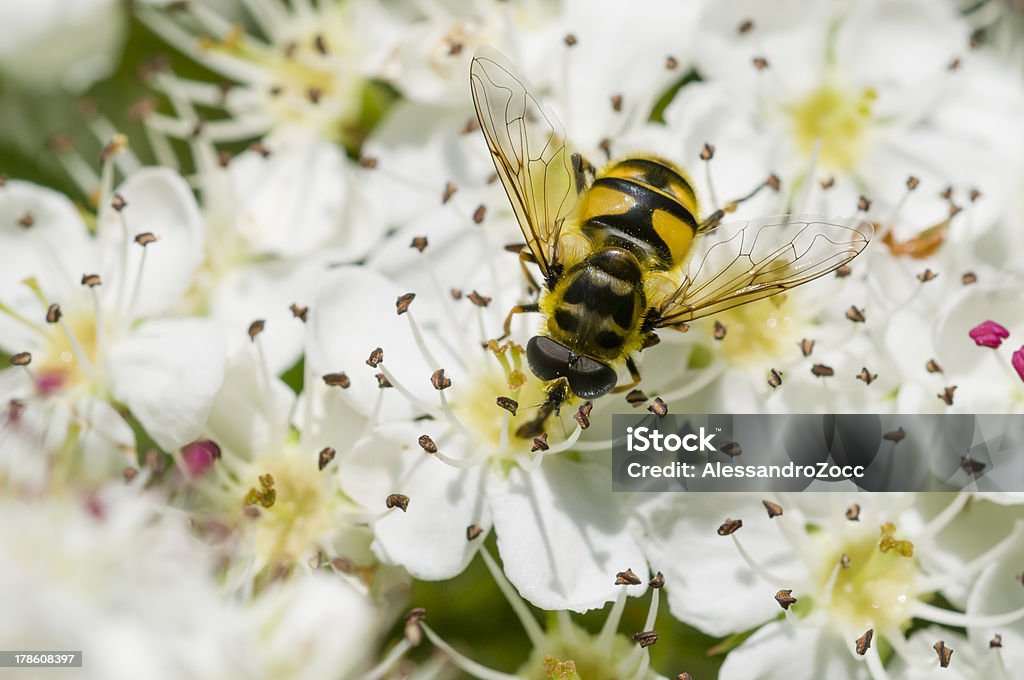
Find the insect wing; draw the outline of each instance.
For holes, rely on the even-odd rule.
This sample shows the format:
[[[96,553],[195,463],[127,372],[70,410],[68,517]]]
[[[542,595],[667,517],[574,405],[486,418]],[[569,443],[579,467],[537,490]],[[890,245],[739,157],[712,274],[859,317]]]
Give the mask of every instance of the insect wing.
[[[491,48],[483,47],[474,56],[470,72],[471,89],[478,119],[497,171],[514,209],[528,246],[546,277],[557,258],[558,237],[563,223],[573,212],[584,183],[582,158],[574,151],[557,119],[544,108],[531,85],[504,56]]]
[[[873,234],[872,225],[860,220],[826,219],[811,215],[786,215],[720,225],[701,236],[684,268],[684,275],[680,287],[661,304],[657,326],[668,326],[705,316],[781,292],[824,275],[847,263],[863,251]]]

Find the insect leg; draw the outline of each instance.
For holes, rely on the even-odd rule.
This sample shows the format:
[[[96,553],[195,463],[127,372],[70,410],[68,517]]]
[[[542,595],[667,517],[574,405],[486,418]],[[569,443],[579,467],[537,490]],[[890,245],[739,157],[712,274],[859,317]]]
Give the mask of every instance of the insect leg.
[[[503,327],[503,335],[496,340],[500,342],[511,335],[511,325],[514,314],[522,313],[535,313],[540,311],[539,303],[531,303],[523,305],[516,305],[511,309],[505,319]]]
[[[627,356],[625,364],[630,373],[632,381],[631,383],[624,385],[620,385],[614,388],[613,392],[618,393],[630,390],[637,386],[641,380],[641,375],[632,357],[633,356]]]

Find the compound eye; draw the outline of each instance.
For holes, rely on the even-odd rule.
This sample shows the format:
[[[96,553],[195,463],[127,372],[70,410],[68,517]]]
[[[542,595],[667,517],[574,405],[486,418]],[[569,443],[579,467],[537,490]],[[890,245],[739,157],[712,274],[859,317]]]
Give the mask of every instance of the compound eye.
[[[569,374],[569,360],[571,353],[568,348],[545,336],[534,336],[527,344],[527,361],[533,373],[542,380],[551,381]]]
[[[610,366],[586,356],[574,355],[567,347],[545,336],[534,336],[527,344],[527,361],[534,374],[543,381],[550,381],[563,377],[567,378],[572,392],[580,398],[591,399],[598,397],[610,391],[617,383],[617,374]]]
[[[617,374],[611,367],[603,363],[582,355],[570,368],[568,378],[570,386],[574,394],[583,399],[593,399],[603,395],[612,390],[617,382]]]

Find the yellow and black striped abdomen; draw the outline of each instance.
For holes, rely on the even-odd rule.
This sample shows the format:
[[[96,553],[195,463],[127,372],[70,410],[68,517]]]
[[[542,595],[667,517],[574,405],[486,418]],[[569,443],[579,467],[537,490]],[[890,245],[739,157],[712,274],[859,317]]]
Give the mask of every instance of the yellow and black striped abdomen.
[[[617,162],[605,170],[588,189],[580,208],[579,219],[580,228],[596,247],[613,246],[630,250],[647,268],[668,269],[685,259],[699,224],[698,204],[692,185],[684,174],[667,162],[649,158],[632,158]]]

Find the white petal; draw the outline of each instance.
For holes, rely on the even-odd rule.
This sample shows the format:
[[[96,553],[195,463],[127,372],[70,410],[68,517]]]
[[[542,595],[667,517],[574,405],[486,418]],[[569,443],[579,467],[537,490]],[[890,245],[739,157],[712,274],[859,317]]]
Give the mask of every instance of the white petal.
[[[764,625],[741,645],[728,654],[719,674],[720,680],[819,680],[823,678],[841,678],[845,680],[859,680],[868,678],[867,669],[864,664],[853,659],[851,651],[844,648],[844,642],[834,637],[832,632],[825,628],[797,628],[785,620]],[[852,649],[854,640],[850,640],[845,646]]]
[[[645,556],[627,529],[624,516],[609,488],[607,467],[602,462],[576,462],[564,456],[553,456],[532,473],[515,467],[493,490],[490,500],[500,552],[506,574],[525,599],[543,609],[568,609],[581,612],[600,607],[616,598],[621,587],[614,584],[617,573],[630,568],[646,582],[647,569]],[[640,594],[645,586],[630,587],[631,594]]]
[[[225,357],[222,336],[211,323],[198,320],[183,319],[152,321],[141,326],[136,332],[110,347],[108,362],[111,390],[115,398],[127,405],[156,443],[167,451],[177,448],[199,436],[216,393],[223,381]]]
[[[421,426],[407,424],[380,428],[364,439],[339,462],[339,476],[344,492],[372,512],[385,511],[385,500],[391,494],[399,493],[411,498],[407,511],[395,510],[374,524],[375,537],[374,551],[382,561],[404,566],[415,578],[434,580],[450,578],[461,572],[475,553],[479,543],[467,541],[466,530],[472,524],[488,529],[490,521],[484,501],[484,466],[461,469],[450,466],[424,452],[416,443],[420,435],[431,431],[433,423],[424,421]],[[454,457],[466,456],[465,452],[447,451]],[[435,433],[438,442],[444,441]]]

